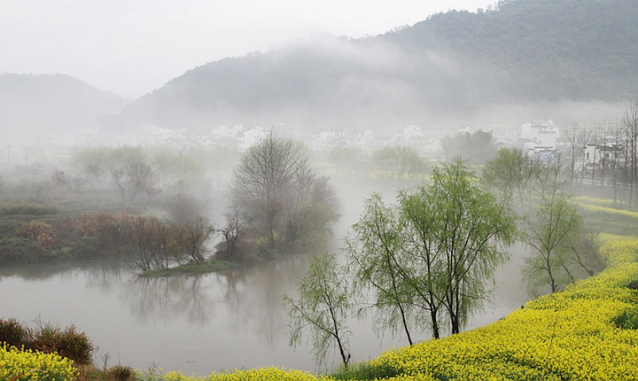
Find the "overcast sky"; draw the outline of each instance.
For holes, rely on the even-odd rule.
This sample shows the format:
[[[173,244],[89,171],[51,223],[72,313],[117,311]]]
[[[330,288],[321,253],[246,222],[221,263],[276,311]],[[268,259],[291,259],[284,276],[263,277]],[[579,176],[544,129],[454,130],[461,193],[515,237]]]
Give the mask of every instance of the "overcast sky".
[[[100,88],[134,98],[160,87],[169,80],[194,67],[229,56],[241,56],[249,52],[265,51],[275,46],[321,33],[354,37],[379,34],[398,26],[411,25],[434,13],[455,9],[475,10],[493,4],[495,0],[180,0],[0,0],[0,72],[21,73],[62,73],[72,75]]]

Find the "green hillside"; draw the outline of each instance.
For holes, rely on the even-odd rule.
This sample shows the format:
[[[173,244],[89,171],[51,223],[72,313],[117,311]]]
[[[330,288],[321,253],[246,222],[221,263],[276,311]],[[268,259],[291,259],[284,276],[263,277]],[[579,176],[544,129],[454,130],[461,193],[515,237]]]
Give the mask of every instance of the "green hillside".
[[[125,109],[118,122],[132,124],[148,123],[167,127],[204,126],[225,123],[291,123],[301,126],[331,125],[345,127],[382,126],[405,123],[420,123],[439,117],[471,115],[474,111],[506,102],[552,102],[561,100],[622,102],[638,91],[638,43],[638,2],[627,0],[512,0],[503,2],[494,8],[480,12],[452,11],[433,15],[415,25],[377,36],[355,40],[344,38],[319,38],[308,43],[297,43],[267,52],[219,60],[193,69],[169,82],[160,89],[142,97]]]

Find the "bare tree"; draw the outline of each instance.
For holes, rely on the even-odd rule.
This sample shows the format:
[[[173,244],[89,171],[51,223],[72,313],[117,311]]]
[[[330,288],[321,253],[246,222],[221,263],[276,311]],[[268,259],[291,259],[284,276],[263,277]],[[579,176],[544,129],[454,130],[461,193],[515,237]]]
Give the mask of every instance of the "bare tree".
[[[270,135],[253,147],[243,156],[237,169],[235,170],[230,189],[232,200],[231,209],[241,205],[241,214],[230,213],[231,218],[238,217],[243,219],[241,225],[247,226],[246,233],[253,235],[254,241],[267,242],[269,247],[273,248],[278,244],[293,244],[311,228],[315,231],[325,230],[337,218],[335,198],[331,196],[330,186],[327,179],[318,178],[310,167],[307,156],[300,144],[288,139],[281,139]],[[231,222],[230,225],[238,225]]]
[[[556,193],[546,196],[536,212],[535,218],[527,220],[527,228],[522,233],[522,239],[533,249],[532,256],[527,259],[524,271],[529,283],[533,289],[549,286],[552,293],[558,290],[575,279],[565,264],[565,255],[569,255],[570,243],[573,242],[581,227],[581,220],[576,210],[565,197]],[[563,280],[564,275],[568,277],[569,281]]]
[[[625,164],[628,168],[629,176],[629,194],[628,207],[631,208],[638,205],[638,98],[629,102],[629,103],[622,121],[625,143],[625,150],[626,154],[625,159]]]
[[[248,218],[244,216],[242,212],[243,208],[239,205],[234,204],[230,207],[225,214],[226,224],[220,231],[224,238],[224,240],[218,244],[216,256],[220,259],[229,258],[241,259],[245,253],[245,248],[239,246],[250,222]]]
[[[153,170],[149,165],[142,162],[134,162],[127,165],[125,169],[119,168],[112,171],[112,178],[120,193],[122,200],[132,201],[141,193],[145,193],[149,198],[159,193],[160,191],[155,184],[155,176]]]
[[[205,261],[204,256],[206,252],[205,244],[208,239],[215,230],[206,219],[200,217],[193,220],[189,221],[175,229],[174,240],[179,249],[189,257],[193,262],[200,264]]]
[[[163,223],[155,217],[146,218],[142,217],[134,218],[131,224],[131,231],[130,236],[133,265],[143,271],[162,269],[168,268],[170,264],[176,257],[172,241],[174,233],[170,226]]]

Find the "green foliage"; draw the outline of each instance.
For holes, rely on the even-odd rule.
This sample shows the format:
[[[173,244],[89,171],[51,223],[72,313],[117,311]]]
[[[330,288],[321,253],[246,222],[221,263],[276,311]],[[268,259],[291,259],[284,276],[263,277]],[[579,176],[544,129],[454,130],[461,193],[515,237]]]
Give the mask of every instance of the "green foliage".
[[[576,208],[570,203],[566,197],[557,195],[544,199],[536,209],[535,218],[529,219],[521,237],[533,250],[532,255],[526,259],[524,273],[533,291],[541,291],[543,286],[549,286],[550,291],[554,292],[559,290],[569,283],[575,281],[575,277],[569,263],[573,245],[582,227],[582,220]]]
[[[36,263],[40,261],[44,258],[40,244],[38,242],[17,237],[0,238],[0,263]]]
[[[638,308],[634,307],[624,311],[613,319],[613,323],[618,327],[623,329],[627,329],[638,330]]]
[[[365,201],[365,210],[357,223],[352,226],[352,234],[348,236],[346,241],[350,265],[353,270],[355,289],[365,296],[369,288],[373,290],[374,299],[368,307],[359,310],[359,317],[369,310],[373,310],[374,328],[379,334],[389,331],[393,334],[404,331],[411,346],[413,342],[410,332],[411,323],[421,327],[423,320],[428,317],[413,305],[416,296],[409,280],[411,264],[406,249],[406,239],[400,226],[398,211],[384,204],[380,195],[374,194]]]
[[[487,185],[496,190],[506,194],[515,193],[522,210],[528,201],[529,192],[542,168],[524,153],[521,149],[515,148],[501,148],[496,152],[496,156],[487,162],[482,172],[482,179]]]
[[[452,333],[458,333],[471,315],[482,307],[489,294],[487,283],[493,280],[493,275],[497,267],[507,261],[510,255],[501,246],[513,243],[516,233],[515,218],[508,206],[498,202],[493,194],[480,188],[477,180],[460,160],[455,163],[435,169],[432,176],[432,185],[426,188],[422,187],[417,191],[417,195],[405,198],[403,204],[412,229],[410,233],[417,243],[415,248],[418,257],[424,257],[422,253],[426,253],[426,263],[433,265],[442,265],[443,286],[442,303],[450,320]],[[422,272],[422,276],[430,282],[434,281],[427,272]],[[431,257],[435,255],[441,255],[440,259]]]
[[[467,132],[445,137],[441,140],[441,147],[446,158],[449,162],[458,156],[471,164],[482,164],[491,159],[496,155],[497,147],[494,141],[492,131],[487,132],[480,130],[471,133]]]
[[[351,334],[349,328],[345,325],[352,303],[349,286],[344,269],[337,265],[334,255],[327,253],[321,256],[314,256],[307,273],[300,281],[300,295],[298,299],[294,299],[286,295],[282,298],[290,316],[290,344],[296,346],[300,343],[304,332],[308,330],[312,338],[314,358],[320,366],[325,363],[327,351],[332,347],[336,347],[339,351],[340,356],[345,367],[347,367],[350,357],[348,341]]]
[[[146,155],[141,147],[126,146],[112,147],[102,147],[86,149],[76,152],[71,159],[72,164],[79,170],[86,171],[86,175],[100,177],[108,177],[112,171],[125,167],[132,163],[142,163],[146,162]]]
[[[59,213],[59,209],[56,207],[51,205],[32,203],[21,202],[17,203],[6,203],[0,204],[0,216],[29,215],[36,216],[49,215]]]
[[[382,173],[386,173],[389,177],[397,179],[402,179],[406,176],[425,173],[426,166],[425,162],[412,148],[403,146],[388,146],[377,150],[372,153],[372,161],[376,170]]]
[[[386,379],[398,376],[402,374],[402,370],[391,367],[384,363],[372,365],[367,362],[358,362],[347,367],[341,366],[337,370],[330,373],[330,378],[337,380],[377,380]]]
[[[452,333],[458,333],[471,315],[482,307],[489,294],[488,284],[492,279],[496,267],[507,260],[508,255],[499,245],[512,243],[516,232],[514,215],[506,205],[498,203],[495,196],[479,187],[477,180],[461,161],[434,169],[431,185],[398,192],[399,205],[395,207],[385,206],[377,194],[366,201],[366,208],[358,223],[352,226],[353,234],[347,239],[347,246],[358,289],[372,289],[374,299],[371,306],[375,312],[375,323],[380,331],[394,331],[403,330],[412,344],[410,329],[429,327],[436,339],[440,336],[441,316],[447,316]]]

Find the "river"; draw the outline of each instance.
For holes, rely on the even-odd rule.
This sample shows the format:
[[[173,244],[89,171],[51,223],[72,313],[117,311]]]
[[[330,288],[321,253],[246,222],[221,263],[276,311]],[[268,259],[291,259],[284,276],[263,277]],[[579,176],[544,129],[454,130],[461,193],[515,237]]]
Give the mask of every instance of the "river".
[[[150,279],[142,279],[121,265],[107,262],[57,263],[0,268],[0,318],[12,317],[31,325],[38,320],[62,326],[74,325],[89,336],[97,347],[95,362],[100,367],[107,358],[109,364],[130,365],[140,370],[158,366],[165,370],[178,370],[203,377],[213,371],[260,367],[274,365],[316,372],[309,342],[305,341],[295,350],[288,345],[287,316],[281,302],[283,294],[297,296],[297,282],[307,269],[310,255],[297,255],[286,259],[267,261],[251,267],[197,276]],[[467,329],[481,326],[499,319],[521,306],[529,298],[520,281],[521,249],[517,248],[512,261],[498,271],[493,304],[486,306],[485,311],[473,317]],[[403,336],[394,338],[388,335],[379,339],[373,332],[371,322],[353,320],[349,322],[352,330],[351,348],[353,361],[370,359],[390,348],[408,344]],[[344,211],[356,216],[362,202],[344,202]],[[335,231],[344,232],[353,221],[352,217],[336,226]],[[428,340],[429,333],[416,334],[418,340]],[[331,247],[339,246],[340,237],[336,235]],[[337,357],[328,360],[328,365],[337,364]]]

